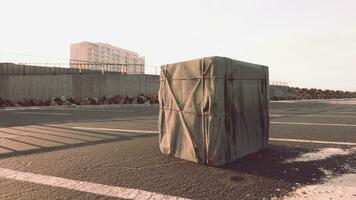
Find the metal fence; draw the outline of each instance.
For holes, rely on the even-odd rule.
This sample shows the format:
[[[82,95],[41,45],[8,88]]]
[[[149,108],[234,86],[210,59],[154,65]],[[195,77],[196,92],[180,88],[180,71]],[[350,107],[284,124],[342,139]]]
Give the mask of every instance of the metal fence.
[[[73,60],[68,58],[64,58],[52,57],[40,55],[34,55],[26,53],[5,52],[0,50],[0,75],[25,75],[48,74],[72,74],[103,73],[101,74],[108,73],[133,74],[139,74],[158,75],[161,68],[157,65],[151,65],[139,63],[109,63],[97,62],[78,60]]]
[[[270,81],[270,85],[273,86],[289,86],[288,83],[288,82],[274,81]]]
[[[159,66],[151,66],[139,64],[128,64],[106,63],[99,63],[81,62],[75,61],[77,62],[63,63],[0,63],[0,75],[48,75],[71,74],[82,74],[99,73],[103,74],[108,73],[133,74],[140,74],[159,75]]]

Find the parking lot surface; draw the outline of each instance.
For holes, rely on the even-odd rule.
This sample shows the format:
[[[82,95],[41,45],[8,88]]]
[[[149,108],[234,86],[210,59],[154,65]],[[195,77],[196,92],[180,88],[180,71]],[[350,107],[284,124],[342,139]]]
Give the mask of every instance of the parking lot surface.
[[[0,199],[168,199],[300,199],[306,198],[313,199],[317,190],[319,197],[330,197],[338,199],[356,199],[355,183],[356,161],[356,105],[345,101],[330,102],[326,101],[270,102],[270,139],[269,146],[263,150],[238,160],[224,167],[211,167],[197,164],[161,154],[158,148],[158,136],[157,131],[158,105],[141,106],[109,106],[22,108],[0,110]],[[331,183],[338,183],[339,179],[343,183],[336,187]],[[326,191],[333,187],[334,191]]]

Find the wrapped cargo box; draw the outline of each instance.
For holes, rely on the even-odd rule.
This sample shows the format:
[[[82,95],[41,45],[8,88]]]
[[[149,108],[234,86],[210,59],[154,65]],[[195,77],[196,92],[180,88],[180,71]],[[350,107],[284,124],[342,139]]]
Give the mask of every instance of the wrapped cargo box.
[[[268,142],[269,119],[268,112],[268,67],[239,61],[221,57],[207,57],[205,58],[161,66],[159,97],[160,110],[159,115],[159,146],[162,153],[171,155],[194,162],[216,166],[220,166],[233,161],[246,155],[260,150],[266,146]]]

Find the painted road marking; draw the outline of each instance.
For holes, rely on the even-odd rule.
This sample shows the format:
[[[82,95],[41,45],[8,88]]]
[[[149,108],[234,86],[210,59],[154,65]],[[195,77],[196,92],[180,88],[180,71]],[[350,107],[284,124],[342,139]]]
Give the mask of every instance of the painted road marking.
[[[340,111],[338,112],[329,112],[332,113],[341,113],[344,114],[342,113],[352,114],[356,114],[356,111],[352,112],[353,111]]]
[[[302,115],[304,114],[296,115],[289,115],[275,114],[271,114],[268,116],[273,117],[319,117],[334,118],[342,117],[347,118],[356,118],[356,116],[352,116],[348,115],[349,116],[341,115]]]
[[[270,117],[286,117],[289,115],[275,114],[269,114]]]
[[[186,200],[186,198],[172,196],[141,190],[135,189],[116,186],[112,186],[95,183],[88,182],[84,181],[80,181],[57,177],[17,171],[10,169],[0,168],[0,177],[3,178],[21,181],[33,183],[62,188],[91,193],[107,196],[127,199],[144,200],[155,199],[159,200],[163,199],[182,200]]]
[[[60,110],[77,111],[94,112],[137,112],[134,110],[121,109],[113,108],[109,109],[109,108],[79,108],[73,107],[75,108],[51,108],[47,110],[54,110],[58,111]]]
[[[310,140],[295,139],[279,138],[270,138],[268,139],[272,141],[276,141],[293,142],[310,143],[322,144],[326,144],[343,145],[352,146],[356,146],[356,143],[343,142],[327,141]]]
[[[112,110],[96,109],[76,109],[73,111],[78,111],[76,110],[87,112],[137,112],[134,110]]]
[[[301,117],[305,116],[312,117],[329,117],[333,118],[337,117],[335,118],[339,117],[354,118],[356,117],[356,116],[352,116],[348,115],[349,116],[335,115],[300,115]]]
[[[20,114],[24,114],[39,115],[49,115],[64,116],[68,116],[73,114],[67,113],[52,113],[36,112],[14,112],[12,113]]]
[[[294,122],[270,122],[270,124],[277,124],[294,125],[307,125],[324,126],[332,126],[349,127],[356,127],[356,124],[335,124],[319,123],[310,123]]]
[[[327,141],[309,140],[295,139],[277,138],[269,138],[269,140],[273,141],[277,141],[296,142],[311,143],[328,144],[345,145],[352,146],[356,146],[356,143],[343,142],[331,141]],[[70,127],[74,129],[89,130],[107,130],[121,132],[143,133],[150,133],[157,134],[160,132],[158,131],[150,131],[140,130],[124,129],[120,129],[102,128],[98,128],[92,127],[94,128],[88,127]]]
[[[29,110],[40,110],[40,108],[38,107],[7,107],[3,109],[0,109],[0,111],[14,111]]]
[[[139,130],[123,129],[106,128],[87,127],[69,127],[73,129],[85,130],[89,130],[106,131],[122,132],[135,133],[150,133],[157,134],[160,132],[156,131],[151,131]]]

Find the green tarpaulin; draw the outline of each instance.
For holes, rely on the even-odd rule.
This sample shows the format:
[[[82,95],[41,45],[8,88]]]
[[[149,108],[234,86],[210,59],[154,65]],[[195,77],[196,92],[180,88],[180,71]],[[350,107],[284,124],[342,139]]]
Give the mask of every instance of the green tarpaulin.
[[[159,122],[159,146],[162,153],[172,155],[190,161],[216,166],[220,166],[233,161],[241,157],[259,150],[266,146],[268,142],[269,119],[268,112],[268,67],[244,62],[222,57],[207,57],[205,58],[161,66],[159,98],[160,105]]]

